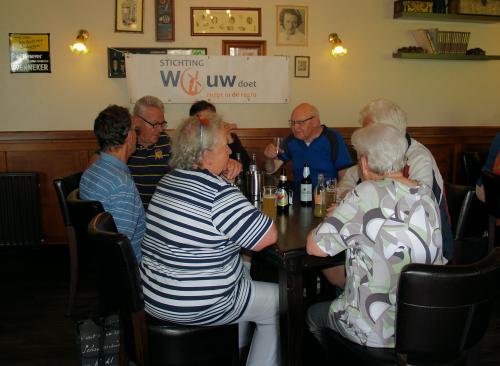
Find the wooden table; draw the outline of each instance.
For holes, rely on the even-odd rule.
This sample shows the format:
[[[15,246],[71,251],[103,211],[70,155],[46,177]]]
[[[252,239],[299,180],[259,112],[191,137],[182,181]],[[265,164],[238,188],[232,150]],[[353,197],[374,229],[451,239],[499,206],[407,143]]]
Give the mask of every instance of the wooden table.
[[[297,202],[290,210],[288,215],[278,214],[276,221],[279,233],[279,239],[276,244],[263,250],[258,256],[275,266],[279,273],[279,289],[281,360],[281,365],[302,365],[303,361],[304,322],[303,271],[308,269],[329,267],[345,263],[345,255],[342,253],[334,257],[321,258],[307,255],[305,248],[307,235],[309,231],[320,223],[321,219],[313,217],[313,207],[303,207]]]

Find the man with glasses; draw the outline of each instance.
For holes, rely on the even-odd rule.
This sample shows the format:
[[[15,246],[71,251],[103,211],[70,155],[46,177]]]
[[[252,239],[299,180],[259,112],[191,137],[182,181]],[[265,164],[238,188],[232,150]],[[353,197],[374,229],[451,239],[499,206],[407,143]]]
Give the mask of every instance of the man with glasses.
[[[297,193],[300,185],[304,163],[309,163],[312,181],[316,186],[318,173],[323,173],[326,178],[340,178],[342,174],[340,170],[352,165],[351,157],[342,136],[336,131],[321,124],[319,112],[312,104],[302,103],[293,110],[289,124],[293,133],[287,137],[279,147],[279,154],[277,154],[277,147],[272,144],[267,145],[264,152],[267,159],[264,168],[267,173],[271,174],[277,171],[287,161],[292,160],[295,190]]]
[[[168,122],[164,120],[164,105],[161,100],[153,96],[145,96],[136,101],[132,114],[132,118],[136,127],[137,137],[137,143],[135,153],[131,155],[127,163],[140,195],[145,210],[146,209],[159,181],[170,169],[168,164],[170,156],[170,139],[165,130]]]

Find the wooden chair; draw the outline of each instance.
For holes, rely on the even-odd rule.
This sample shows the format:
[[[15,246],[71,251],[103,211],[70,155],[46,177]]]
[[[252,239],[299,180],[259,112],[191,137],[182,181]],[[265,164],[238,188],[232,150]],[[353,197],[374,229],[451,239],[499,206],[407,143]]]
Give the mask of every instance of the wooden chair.
[[[489,216],[488,227],[488,236],[489,250],[491,251],[495,245],[496,223],[497,219],[500,219],[500,176],[486,170],[482,172],[485,195],[485,201]]]
[[[78,188],[82,174],[82,171],[68,176],[54,179],[53,184],[55,189],[68,239],[68,243],[70,263],[69,297],[68,306],[66,313],[66,315],[70,316],[72,312],[75,300],[77,290],[79,265],[78,264],[78,252],[75,231],[71,221],[67,204],[66,199],[70,192]]]
[[[348,360],[353,365],[427,365],[438,366],[465,365],[469,362],[476,362],[479,355],[476,347],[486,332],[500,275],[500,248],[496,248],[485,258],[478,262],[468,265],[429,265],[412,263],[403,267],[398,287],[395,332],[395,348],[374,348],[362,346],[346,339],[330,329],[325,329],[326,349],[332,363],[343,365],[342,361]]]
[[[475,187],[478,180],[481,174],[482,167],[483,167],[487,157],[488,153],[487,151],[477,152],[479,151],[467,151],[462,153],[462,160],[464,169],[466,185],[473,187]]]
[[[238,365],[238,324],[219,326],[185,326],[155,319],[145,314],[141,280],[137,263],[129,239],[125,236],[116,232],[116,227],[110,214],[105,212],[96,216],[89,225],[89,235],[96,241],[99,269],[99,299],[101,315],[105,315],[119,311],[121,324],[123,352],[120,352],[120,365],[126,365],[130,358],[138,365],[166,366],[199,365]]]

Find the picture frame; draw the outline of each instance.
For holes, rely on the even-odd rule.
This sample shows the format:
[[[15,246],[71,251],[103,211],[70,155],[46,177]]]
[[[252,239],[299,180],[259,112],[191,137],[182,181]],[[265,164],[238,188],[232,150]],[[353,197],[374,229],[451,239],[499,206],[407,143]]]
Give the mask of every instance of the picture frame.
[[[241,40],[222,40],[222,54],[230,56],[262,56],[266,55],[266,41],[256,40],[247,40],[249,41]]]
[[[108,78],[126,78],[125,59],[125,53],[146,54],[157,54],[180,55],[207,55],[207,48],[136,48],[108,47]]]
[[[166,42],[175,40],[175,21],[174,0],[155,0],[155,23],[156,41],[161,42],[166,41]]]
[[[50,40],[50,33],[9,33],[10,73],[51,73]]]
[[[115,32],[126,32],[143,33],[143,18],[144,0],[115,0]]]
[[[309,78],[310,74],[310,56],[295,56],[294,76],[300,78]]]
[[[276,5],[276,44],[279,46],[307,46],[308,42],[308,6],[288,5]]]
[[[191,36],[225,36],[229,35],[238,36],[261,36],[261,8],[223,7],[191,7]]]

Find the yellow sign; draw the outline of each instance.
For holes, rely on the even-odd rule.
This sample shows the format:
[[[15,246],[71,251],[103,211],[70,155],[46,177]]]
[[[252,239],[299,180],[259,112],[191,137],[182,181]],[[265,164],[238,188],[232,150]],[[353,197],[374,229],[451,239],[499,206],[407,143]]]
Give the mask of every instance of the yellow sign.
[[[50,45],[49,34],[36,34],[14,33],[10,33],[9,36],[11,67],[11,73],[50,73]]]

